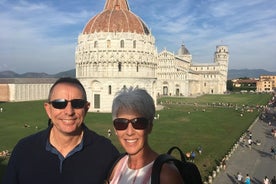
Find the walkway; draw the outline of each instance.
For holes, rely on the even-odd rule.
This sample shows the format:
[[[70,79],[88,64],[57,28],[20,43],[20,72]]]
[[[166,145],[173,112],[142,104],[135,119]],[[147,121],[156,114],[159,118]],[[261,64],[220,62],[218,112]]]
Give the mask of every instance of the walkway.
[[[230,184],[237,183],[236,176],[237,172],[241,172],[244,178],[248,173],[251,178],[251,183],[256,184],[263,184],[263,179],[266,175],[270,180],[274,176],[276,176],[276,159],[273,159],[271,153],[271,146],[276,146],[276,138],[273,137],[271,133],[271,129],[276,127],[276,123],[275,119],[270,127],[267,122],[262,121],[258,119],[253,124],[250,129],[252,133],[252,140],[256,141],[257,139],[261,141],[261,145],[257,145],[253,144],[251,151],[246,143],[245,145],[240,144],[233,154],[226,163],[227,166],[225,171],[220,171],[213,181],[213,184]]]

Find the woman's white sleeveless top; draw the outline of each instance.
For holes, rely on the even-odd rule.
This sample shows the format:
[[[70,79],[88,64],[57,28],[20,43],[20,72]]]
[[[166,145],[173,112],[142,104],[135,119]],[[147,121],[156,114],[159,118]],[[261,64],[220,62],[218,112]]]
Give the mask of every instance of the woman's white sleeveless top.
[[[151,175],[153,163],[155,161],[153,161],[147,165],[142,168],[135,170],[129,168],[127,163],[128,161],[128,155],[126,155],[118,162],[116,171],[115,171],[113,179],[110,182],[110,184],[150,184],[151,182]]]

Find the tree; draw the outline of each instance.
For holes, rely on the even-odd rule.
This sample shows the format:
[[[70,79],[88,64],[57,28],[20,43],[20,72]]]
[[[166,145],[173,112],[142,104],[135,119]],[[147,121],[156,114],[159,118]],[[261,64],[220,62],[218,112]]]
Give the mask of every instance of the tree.
[[[227,80],[227,90],[229,91],[233,91],[233,84],[232,80]]]

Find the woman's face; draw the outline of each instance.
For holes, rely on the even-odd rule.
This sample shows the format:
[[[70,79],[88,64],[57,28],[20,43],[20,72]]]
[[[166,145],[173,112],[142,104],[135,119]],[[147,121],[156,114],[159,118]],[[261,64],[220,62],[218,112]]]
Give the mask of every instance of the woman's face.
[[[148,134],[150,134],[152,129],[152,125],[153,124],[148,121],[147,126],[143,129],[135,129],[130,121],[129,121],[126,129],[122,130],[117,130],[114,126],[115,131],[117,135],[118,139],[122,146],[129,155],[135,155],[143,151],[148,148]],[[136,113],[132,112],[123,112],[118,114],[117,118],[123,118],[128,120],[132,120],[136,118],[140,118],[143,117]]]

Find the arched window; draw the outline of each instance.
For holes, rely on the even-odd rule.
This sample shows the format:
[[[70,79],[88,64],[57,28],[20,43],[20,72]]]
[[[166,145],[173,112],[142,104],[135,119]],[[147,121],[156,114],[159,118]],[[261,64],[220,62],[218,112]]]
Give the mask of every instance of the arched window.
[[[124,48],[124,40],[121,40],[120,43],[120,48]]]
[[[136,71],[139,72],[139,64],[137,63],[136,67]]]
[[[121,62],[119,62],[118,65],[118,71],[121,72],[122,66]]]
[[[108,94],[111,95],[112,93],[112,88],[110,84],[108,87]]]
[[[134,40],[133,43],[133,48],[136,48],[136,40]]]
[[[97,48],[98,46],[98,42],[96,40],[94,43],[94,48]]]

